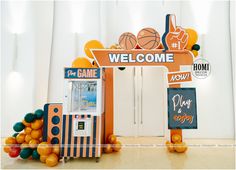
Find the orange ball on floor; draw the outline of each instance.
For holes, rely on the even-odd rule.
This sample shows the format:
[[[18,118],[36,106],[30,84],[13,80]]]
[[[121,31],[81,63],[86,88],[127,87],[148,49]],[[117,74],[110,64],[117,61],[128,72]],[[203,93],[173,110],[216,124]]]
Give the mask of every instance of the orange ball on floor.
[[[108,140],[108,141],[110,144],[114,144],[115,143],[117,139],[115,135],[111,134],[113,135],[109,135]]]
[[[51,153],[46,159],[46,165],[52,167],[57,165],[58,163],[58,157],[55,153]]]

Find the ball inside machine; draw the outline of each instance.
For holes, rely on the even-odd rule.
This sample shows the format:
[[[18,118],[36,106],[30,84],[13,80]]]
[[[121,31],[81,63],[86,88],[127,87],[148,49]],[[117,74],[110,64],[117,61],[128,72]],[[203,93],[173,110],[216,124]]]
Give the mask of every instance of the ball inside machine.
[[[102,144],[104,140],[104,87],[103,70],[99,68],[65,68],[65,89],[63,105],[62,137],[61,142],[61,156],[65,161],[72,157],[75,158],[84,157],[91,158],[95,158],[98,162],[102,152]]]

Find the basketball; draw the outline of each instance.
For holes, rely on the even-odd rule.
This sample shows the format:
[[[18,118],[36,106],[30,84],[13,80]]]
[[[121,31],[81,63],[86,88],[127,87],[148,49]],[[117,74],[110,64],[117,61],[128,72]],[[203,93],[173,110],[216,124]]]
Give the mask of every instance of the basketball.
[[[137,39],[135,35],[129,32],[126,32],[122,34],[119,38],[119,44],[121,48],[126,50],[130,50],[135,48],[137,43]]]
[[[137,37],[138,42],[139,46],[143,49],[155,49],[159,46],[160,42],[160,36],[159,34],[155,29],[151,28],[145,28],[141,30],[140,30]]]

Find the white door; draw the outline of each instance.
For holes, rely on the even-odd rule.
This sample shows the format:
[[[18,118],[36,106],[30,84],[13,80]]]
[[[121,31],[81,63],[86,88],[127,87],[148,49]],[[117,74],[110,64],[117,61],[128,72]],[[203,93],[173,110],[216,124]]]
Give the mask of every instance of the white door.
[[[114,114],[114,126],[115,134],[121,136],[136,136],[137,134],[137,118],[136,111],[134,107],[136,105],[135,100],[135,94],[137,90],[136,86],[135,88],[136,82],[136,75],[135,77],[136,72],[134,68],[133,67],[129,67],[122,71],[117,68],[114,69]]]
[[[145,68],[137,67],[128,67],[122,71],[118,69],[119,68],[114,69],[114,131],[116,135],[123,136],[164,136],[164,92],[166,92],[165,84],[164,79],[164,71],[162,68],[150,67],[143,67]]]
[[[138,135],[141,136],[164,136],[164,92],[166,92],[165,88],[164,87],[164,70],[163,68],[151,67],[145,67],[141,68],[141,74],[139,84],[140,82],[140,92],[139,117],[140,123],[139,121],[138,131]]]

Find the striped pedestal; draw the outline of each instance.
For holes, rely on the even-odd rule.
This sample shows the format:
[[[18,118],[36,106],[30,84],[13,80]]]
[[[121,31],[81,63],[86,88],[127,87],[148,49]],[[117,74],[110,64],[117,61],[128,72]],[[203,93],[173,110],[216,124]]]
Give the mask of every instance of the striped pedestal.
[[[63,157],[100,157],[101,155],[101,151],[102,133],[103,129],[102,126],[103,120],[102,122],[103,116],[81,115],[63,115],[62,129],[61,146],[61,151],[60,156]],[[80,120],[92,119],[91,120],[91,135],[89,136],[75,136],[74,133],[74,123],[75,119]]]

